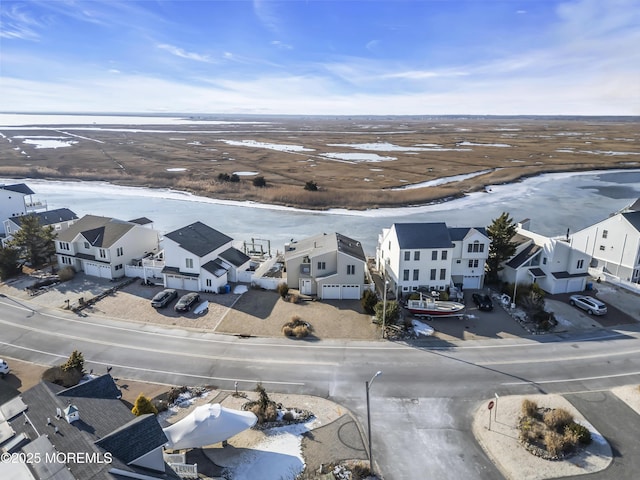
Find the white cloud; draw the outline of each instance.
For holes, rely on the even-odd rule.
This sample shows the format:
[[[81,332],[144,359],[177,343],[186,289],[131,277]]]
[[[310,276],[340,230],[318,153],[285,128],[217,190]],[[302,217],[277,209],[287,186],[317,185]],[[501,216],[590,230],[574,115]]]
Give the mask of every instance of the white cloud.
[[[6,7],[0,6],[0,38],[12,39],[29,40],[36,41],[41,37],[37,31],[43,25],[26,12],[23,5],[13,4],[10,8]]]
[[[156,46],[160,49],[167,51],[172,54],[179,57],[200,62],[213,63],[213,62],[209,55],[205,55],[193,52],[188,52],[181,48],[173,45],[165,44],[160,44]]]
[[[278,40],[273,40],[275,41],[271,41],[271,44],[279,48],[279,49],[288,50],[294,49],[293,48],[293,46],[282,42]]]

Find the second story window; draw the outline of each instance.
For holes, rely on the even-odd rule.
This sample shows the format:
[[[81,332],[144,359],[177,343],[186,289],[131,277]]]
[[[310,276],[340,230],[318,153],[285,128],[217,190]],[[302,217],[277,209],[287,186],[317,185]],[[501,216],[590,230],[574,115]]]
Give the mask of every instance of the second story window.
[[[65,242],[59,242],[59,248],[62,250],[70,250],[70,246],[69,243]]]
[[[107,254],[106,256],[106,250],[104,249],[99,249],[99,257],[102,258],[106,258]]]
[[[447,258],[448,252],[445,250],[444,249],[441,253],[441,260],[447,260]]]
[[[193,259],[191,258],[186,258],[186,268],[190,268],[189,269],[193,268]]]
[[[326,263],[323,261],[318,261],[317,264],[317,269],[320,270],[325,270],[326,268]]]
[[[404,281],[408,281],[409,279],[409,271],[410,270],[407,269],[403,270],[403,279]]]
[[[355,265],[347,265],[347,275],[355,275]]]
[[[409,251],[405,251],[404,254],[404,259],[405,261],[409,261],[410,259],[410,253]]]
[[[414,269],[413,272],[413,279],[414,281],[418,281],[419,279],[419,271],[418,269]]]
[[[415,261],[419,261],[420,259],[420,251],[415,251],[414,254],[414,259]]]
[[[483,253],[484,251],[484,244],[482,244],[477,240],[468,245],[468,253]]]
[[[468,267],[471,268],[477,268],[479,264],[479,263],[478,259],[470,259],[468,263]]]
[[[602,234],[602,238],[605,239],[608,237],[608,230],[603,230]]]
[[[585,260],[582,259],[578,260],[577,265],[577,269],[582,269],[584,265],[584,261]]]
[[[122,256],[123,254],[123,247],[118,247],[116,251],[117,256]]]
[[[86,249],[90,249],[90,245],[89,242],[84,242],[84,248]]]
[[[440,272],[440,280],[445,280],[446,278],[446,269],[441,269]]]
[[[432,250],[432,260],[437,260],[438,252],[434,250],[433,252]]]

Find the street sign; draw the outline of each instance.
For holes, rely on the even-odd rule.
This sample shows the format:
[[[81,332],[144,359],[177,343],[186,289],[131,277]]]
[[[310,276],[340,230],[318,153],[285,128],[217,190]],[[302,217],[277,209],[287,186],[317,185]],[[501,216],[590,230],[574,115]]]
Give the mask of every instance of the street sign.
[[[488,404],[488,409],[491,410],[494,406],[494,401],[490,401]]]

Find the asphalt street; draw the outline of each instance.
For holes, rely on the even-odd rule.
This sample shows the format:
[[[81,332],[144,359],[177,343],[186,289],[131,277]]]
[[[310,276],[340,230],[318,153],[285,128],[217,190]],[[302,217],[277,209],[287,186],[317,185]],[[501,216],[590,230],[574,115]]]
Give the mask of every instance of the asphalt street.
[[[371,386],[372,438],[376,461],[386,479],[449,478],[497,479],[502,477],[476,442],[471,431],[471,414],[479,404],[497,394],[570,393],[605,390],[616,386],[640,382],[640,333],[637,327],[627,327],[623,330],[597,330],[575,336],[561,335],[440,344],[414,343],[323,341],[293,343],[284,339],[241,338],[194,331],[135,324],[101,318],[86,317],[29,305],[7,297],[0,297],[0,355],[43,364],[58,365],[76,348],[84,353],[87,368],[99,373],[111,366],[113,376],[161,383],[193,385],[207,384],[231,390],[237,380],[241,389],[252,389],[258,381],[271,391],[318,395],[342,404],[357,416],[362,425],[366,425],[365,383],[378,369],[384,372]],[[587,418],[599,429],[599,424],[588,413]]]

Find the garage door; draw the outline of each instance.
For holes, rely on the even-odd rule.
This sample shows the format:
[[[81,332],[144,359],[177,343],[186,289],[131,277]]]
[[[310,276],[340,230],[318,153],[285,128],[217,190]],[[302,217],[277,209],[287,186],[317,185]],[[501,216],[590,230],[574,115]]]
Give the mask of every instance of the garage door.
[[[197,291],[199,290],[198,279],[194,278],[184,278],[183,283],[185,291],[186,290],[193,291]]]
[[[469,289],[477,289],[481,288],[481,277],[479,276],[464,276],[463,279],[463,288],[464,290]]]
[[[181,289],[183,288],[183,284],[182,277],[178,277],[173,275],[167,275],[166,278],[166,287],[169,288],[177,289]]]
[[[84,268],[85,274],[97,277],[104,278],[111,278],[111,267],[108,265],[97,264],[91,263],[85,263]]]
[[[353,299],[358,300],[361,298],[360,289],[360,285],[342,285],[341,289],[342,293],[341,299]]]
[[[567,289],[565,293],[582,291],[583,289],[583,285],[584,279],[582,278],[578,278],[574,279],[570,279],[568,282]]]
[[[322,288],[322,299],[340,299],[340,285],[323,285]]]

